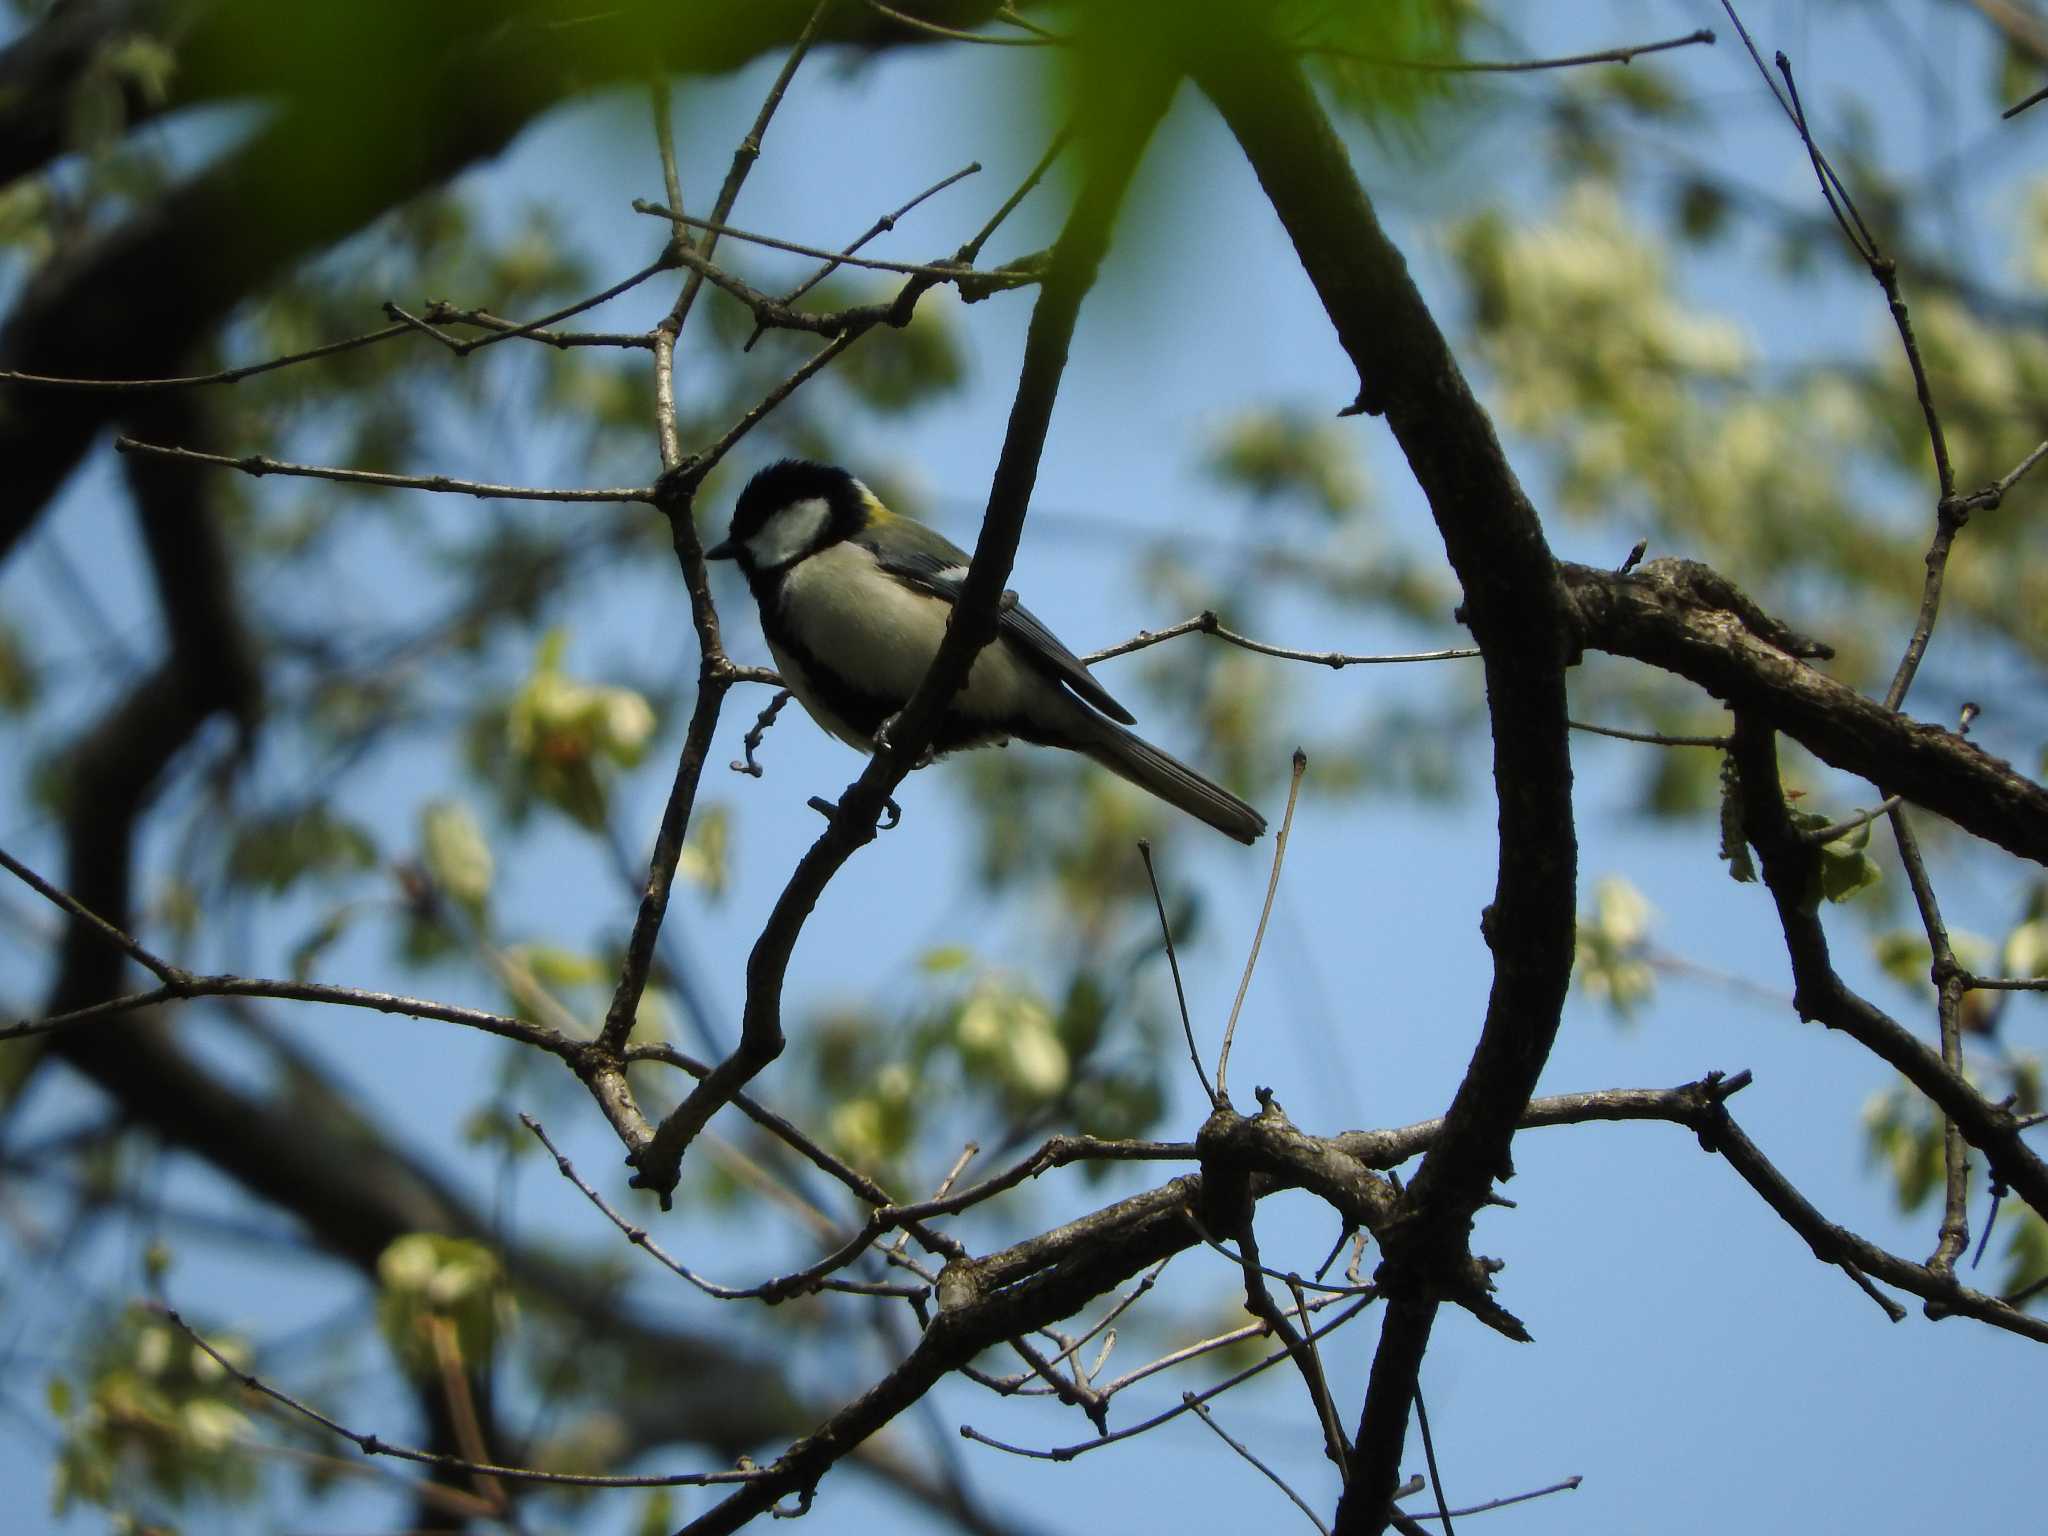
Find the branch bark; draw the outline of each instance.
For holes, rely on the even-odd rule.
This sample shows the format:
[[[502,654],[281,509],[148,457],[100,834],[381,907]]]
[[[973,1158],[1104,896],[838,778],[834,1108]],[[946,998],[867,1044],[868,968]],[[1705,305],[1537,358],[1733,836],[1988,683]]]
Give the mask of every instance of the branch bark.
[[[1828,764],[1870,780],[1883,795],[1900,794],[2003,849],[2038,863],[2048,863],[2048,792],[1956,732],[1903,717],[1807,664],[1805,656],[1826,653],[1782,628],[1761,629],[1755,617],[1730,606],[1741,595],[1727,582],[1691,562],[1654,562],[1627,576],[1566,563],[1562,568],[1580,638],[1586,646],[1638,660],[1687,678],[1750,718],[1788,735]]]
[[[1495,980],[1478,1046],[1446,1116],[1445,1131],[1416,1174],[1378,1279],[1391,1300],[1335,1527],[1341,1533],[1378,1533],[1386,1523],[1419,1364],[1442,1289],[1464,1284],[1470,1220],[1496,1179],[1511,1172],[1508,1144],[1555,1037],[1572,963],[1576,855],[1563,681],[1572,639],[1564,590],[1537,517],[1400,255],[1388,239],[1298,64],[1272,39],[1250,39],[1224,15],[1211,15],[1193,69],[1251,162],[1359,375],[1359,392],[1350,410],[1384,414],[1428,501],[1465,595],[1464,615],[1480,647],[1485,668],[1500,816],[1500,875],[1484,929],[1495,958]]]
[[[917,691],[889,727],[889,741],[838,801],[826,832],[800,860],[749,955],[740,1044],[660,1125],[651,1144],[636,1156],[635,1185],[653,1189],[666,1201],[677,1182],[683,1152],[711,1117],[782,1051],[781,998],[782,981],[802,927],[825,887],[857,849],[874,839],[876,819],[892,792],[927,750],[942,711],[966,678],[974,657],[995,635],[998,604],[1011,571],[1079,309],[1107,252],[1113,222],[1151,132],[1166,109],[1176,78],[1155,68],[1132,71],[1102,96],[1099,117],[1082,145],[1094,157],[1057,244],[1034,307],[1008,428],[994,475],[980,537],[938,653]]]

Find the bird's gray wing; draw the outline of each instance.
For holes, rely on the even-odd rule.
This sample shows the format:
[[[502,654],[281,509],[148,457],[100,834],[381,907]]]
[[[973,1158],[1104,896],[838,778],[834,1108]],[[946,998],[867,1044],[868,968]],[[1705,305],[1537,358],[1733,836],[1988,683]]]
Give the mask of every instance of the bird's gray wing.
[[[969,556],[941,535],[908,519],[896,518],[890,526],[889,549],[878,548],[875,542],[856,534],[855,539],[873,554],[880,568],[897,579],[952,603],[958,600],[968,570]],[[1102,687],[1085,666],[1042,622],[1016,601],[1016,593],[1005,591],[998,616],[998,632],[1091,705],[1122,724],[1132,724],[1136,718]]]

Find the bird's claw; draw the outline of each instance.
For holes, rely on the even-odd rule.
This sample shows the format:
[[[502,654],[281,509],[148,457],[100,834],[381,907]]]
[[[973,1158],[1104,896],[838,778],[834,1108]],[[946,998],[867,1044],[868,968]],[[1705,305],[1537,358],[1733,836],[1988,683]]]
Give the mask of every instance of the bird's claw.
[[[883,802],[883,816],[877,823],[877,831],[893,830],[902,820],[901,808],[893,798],[885,796]],[[838,808],[835,804],[821,796],[812,796],[807,802],[808,806],[826,818],[828,822],[836,820]]]

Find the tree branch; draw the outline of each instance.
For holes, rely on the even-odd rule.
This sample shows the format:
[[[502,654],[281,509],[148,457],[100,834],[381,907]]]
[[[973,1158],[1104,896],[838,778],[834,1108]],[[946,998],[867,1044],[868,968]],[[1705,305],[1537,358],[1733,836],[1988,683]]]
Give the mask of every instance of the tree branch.
[[[944,707],[963,682],[975,654],[994,637],[998,605],[1014,558],[1078,311],[1107,249],[1112,221],[1147,140],[1170,95],[1172,79],[1147,73],[1125,86],[1105,104],[1116,113],[1089,142],[1097,158],[1062,232],[1033,312],[1008,432],[996,469],[983,530],[939,651],[919,688],[889,728],[889,741],[835,807],[830,825],[797,866],[750,953],[740,1044],[661,1125],[652,1144],[636,1157],[635,1183],[670,1197],[685,1149],[710,1117],[783,1049],[780,988],[799,932],[825,886],[857,848],[872,840],[883,803],[928,748]]]

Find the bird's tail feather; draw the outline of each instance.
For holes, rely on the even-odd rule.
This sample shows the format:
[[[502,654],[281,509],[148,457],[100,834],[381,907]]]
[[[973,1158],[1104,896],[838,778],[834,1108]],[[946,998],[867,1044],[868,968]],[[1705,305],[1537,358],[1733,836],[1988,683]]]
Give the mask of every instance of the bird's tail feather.
[[[1266,818],[1246,802],[1126,729],[1098,716],[1091,716],[1090,738],[1079,746],[1087,755],[1121,777],[1244,844],[1254,843],[1266,830]]]

